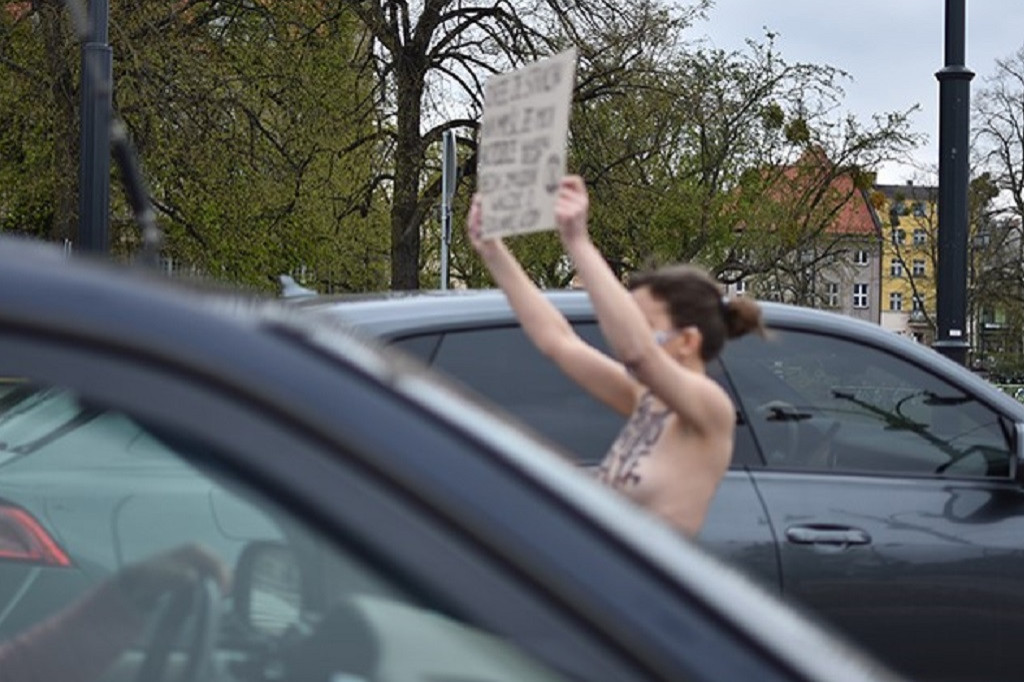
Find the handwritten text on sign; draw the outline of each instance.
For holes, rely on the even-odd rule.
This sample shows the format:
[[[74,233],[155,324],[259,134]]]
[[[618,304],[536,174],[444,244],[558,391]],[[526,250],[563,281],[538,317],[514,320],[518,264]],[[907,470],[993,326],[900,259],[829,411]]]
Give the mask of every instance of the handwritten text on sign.
[[[477,170],[479,190],[483,205],[483,234],[488,237],[512,235],[554,228],[554,202],[559,182],[566,170],[566,151],[570,103],[575,76],[576,50],[571,49],[553,57],[530,64],[513,72],[492,77],[486,82]]]

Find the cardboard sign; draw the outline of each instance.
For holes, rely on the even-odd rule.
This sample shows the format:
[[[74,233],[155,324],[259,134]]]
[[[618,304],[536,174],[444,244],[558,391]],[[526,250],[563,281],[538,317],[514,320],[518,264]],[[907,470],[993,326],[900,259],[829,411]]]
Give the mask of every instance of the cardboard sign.
[[[515,71],[490,78],[484,87],[484,103],[477,166],[478,188],[482,203],[482,230],[485,237],[505,236],[554,229],[554,203],[559,183],[566,171],[566,155],[569,115],[576,65],[577,49],[573,48],[550,58],[532,63]]]

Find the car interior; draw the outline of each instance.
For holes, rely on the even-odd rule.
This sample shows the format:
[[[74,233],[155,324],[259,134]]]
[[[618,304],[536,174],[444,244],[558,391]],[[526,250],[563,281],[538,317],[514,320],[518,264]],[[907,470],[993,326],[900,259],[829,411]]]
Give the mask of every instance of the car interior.
[[[0,591],[0,641],[12,641],[37,625],[60,630],[55,620],[95,588],[117,583],[125,571],[181,546],[196,545],[211,553],[232,575],[228,593],[197,573],[162,590],[158,599],[143,608],[145,626],[97,682],[140,682],[217,680],[247,682],[396,682],[420,680],[555,681],[563,678],[500,637],[461,620],[448,607],[428,599],[396,570],[340,543],[229,472],[212,465],[211,449],[127,415],[84,403],[68,390],[8,382],[0,396],[0,436],[19,456],[6,462],[0,499],[0,569],[21,569],[18,590]],[[105,609],[87,627],[100,639],[119,628],[117,609]],[[76,594],[49,593],[41,573],[74,579]],[[75,657],[89,659],[96,639],[73,637],[85,643]]]

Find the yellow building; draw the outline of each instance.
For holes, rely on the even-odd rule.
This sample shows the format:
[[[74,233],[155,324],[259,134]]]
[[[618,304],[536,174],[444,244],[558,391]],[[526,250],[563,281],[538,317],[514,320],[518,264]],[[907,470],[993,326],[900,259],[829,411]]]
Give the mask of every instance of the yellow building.
[[[883,230],[881,267],[880,308],[880,324],[891,331],[911,337],[922,343],[932,345],[935,335],[937,240],[937,187],[917,186],[909,182],[905,185],[875,185],[870,201]]]

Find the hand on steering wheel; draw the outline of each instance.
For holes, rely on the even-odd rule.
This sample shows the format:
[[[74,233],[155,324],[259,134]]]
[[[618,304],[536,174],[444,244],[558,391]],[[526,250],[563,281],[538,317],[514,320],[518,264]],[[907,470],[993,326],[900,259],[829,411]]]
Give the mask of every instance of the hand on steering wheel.
[[[200,545],[188,544],[173,549],[122,569],[117,576],[117,583],[122,592],[135,606],[144,611],[152,607],[163,594],[191,586],[203,578],[209,578],[217,585],[221,592],[226,594],[230,586],[230,578],[228,570],[218,557]]]
[[[159,614],[135,682],[157,682],[162,676],[171,652],[190,614],[194,622],[188,648],[188,658],[178,682],[197,682],[211,660],[219,623],[220,599],[229,587],[228,571],[218,558],[200,546],[186,545],[123,569],[117,580],[127,598],[144,612],[157,607]]]

